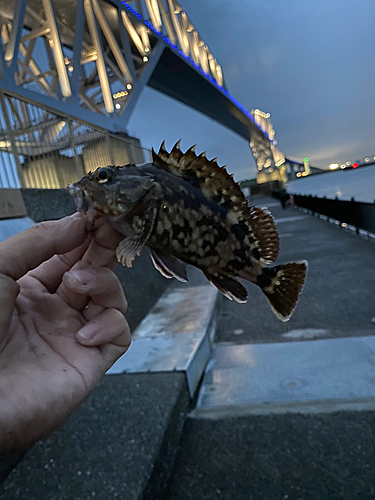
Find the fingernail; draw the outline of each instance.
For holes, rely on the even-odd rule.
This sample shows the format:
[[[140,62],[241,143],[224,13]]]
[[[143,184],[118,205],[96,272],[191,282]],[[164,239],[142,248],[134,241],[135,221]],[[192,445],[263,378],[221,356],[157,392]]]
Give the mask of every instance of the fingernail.
[[[95,278],[97,274],[95,270],[91,269],[82,269],[84,270],[79,270],[71,271],[70,273],[74,279],[80,283],[82,285],[86,285],[93,281]]]
[[[77,336],[82,339],[87,341],[88,340],[92,340],[99,330],[97,323],[89,323],[77,332]]]

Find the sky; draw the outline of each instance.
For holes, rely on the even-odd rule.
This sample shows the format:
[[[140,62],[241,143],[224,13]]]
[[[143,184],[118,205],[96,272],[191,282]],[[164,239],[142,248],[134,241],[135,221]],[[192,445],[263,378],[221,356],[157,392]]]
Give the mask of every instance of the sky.
[[[310,160],[310,165],[328,168],[330,163],[341,163],[375,155],[375,30],[375,1],[368,0],[255,0],[180,0],[181,5],[221,66],[228,91],[248,110],[257,108],[270,114],[280,150],[286,155],[301,160],[307,156]],[[197,143],[197,152],[207,151],[207,158],[218,157],[218,165],[227,165],[227,170],[239,180],[255,177],[256,167],[247,141],[222,125],[154,90],[145,88],[129,124],[129,132],[140,138],[143,146],[157,149],[164,139],[168,149],[180,138],[183,150]]]

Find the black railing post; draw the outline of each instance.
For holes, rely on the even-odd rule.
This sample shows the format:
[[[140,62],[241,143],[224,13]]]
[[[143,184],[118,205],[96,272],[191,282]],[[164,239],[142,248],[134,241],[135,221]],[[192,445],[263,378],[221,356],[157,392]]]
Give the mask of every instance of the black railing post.
[[[358,215],[358,211],[356,210],[354,197],[352,197],[350,201],[352,202],[351,209],[352,211],[354,224],[356,228],[356,233],[359,234],[359,226]]]

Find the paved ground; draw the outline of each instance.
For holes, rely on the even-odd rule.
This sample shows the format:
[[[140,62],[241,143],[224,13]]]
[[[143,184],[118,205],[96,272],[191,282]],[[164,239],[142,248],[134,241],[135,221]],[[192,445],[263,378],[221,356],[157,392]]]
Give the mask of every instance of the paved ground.
[[[110,375],[103,378],[99,386],[89,398],[63,426],[48,437],[40,441],[29,450],[21,462],[0,485],[0,500],[148,500],[158,498],[170,471],[189,403],[189,398],[184,373],[165,373]]]
[[[201,420],[189,420],[185,426],[180,449],[164,500],[369,500],[375,498],[375,434],[375,414],[370,412],[341,412],[336,414],[316,415],[278,415],[245,417],[215,421]]]
[[[375,324],[371,321],[375,316],[375,268],[374,264],[375,246],[374,240],[368,241],[352,233],[292,208],[282,209],[278,203],[271,199],[256,200],[257,205],[268,205],[276,220],[280,235],[281,247],[278,263],[304,259],[309,261],[309,269],[306,284],[296,309],[290,321],[286,323],[280,322],[273,314],[260,289],[252,284],[247,284],[249,299],[247,304],[239,304],[223,299],[216,340],[220,342],[252,343],[277,342],[302,339],[366,335],[375,334]],[[302,329],[312,329],[321,331],[299,332],[293,332]],[[282,336],[289,333],[290,338]]]

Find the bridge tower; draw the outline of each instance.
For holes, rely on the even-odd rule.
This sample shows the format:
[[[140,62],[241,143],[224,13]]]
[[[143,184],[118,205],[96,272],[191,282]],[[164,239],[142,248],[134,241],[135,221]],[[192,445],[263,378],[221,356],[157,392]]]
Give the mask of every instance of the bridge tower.
[[[258,109],[256,109],[251,112],[257,125],[266,132],[270,140],[269,142],[252,140],[250,142],[250,146],[257,165],[257,183],[260,184],[267,182],[274,181],[286,182],[287,180],[285,169],[285,156],[276,146],[275,133],[270,120],[270,113],[263,112]]]

